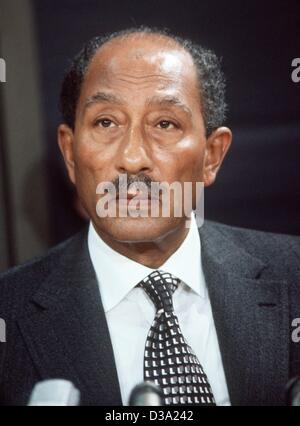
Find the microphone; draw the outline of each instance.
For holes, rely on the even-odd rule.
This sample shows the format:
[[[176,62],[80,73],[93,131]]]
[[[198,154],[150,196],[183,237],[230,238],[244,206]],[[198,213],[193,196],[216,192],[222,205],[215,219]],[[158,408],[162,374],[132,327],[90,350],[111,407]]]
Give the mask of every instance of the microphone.
[[[160,406],[164,405],[163,398],[163,393],[161,389],[156,385],[152,382],[143,382],[135,386],[131,393],[129,403],[130,406]]]
[[[286,404],[288,406],[300,406],[300,377],[296,376],[289,380],[289,381],[286,386],[285,390]]]
[[[76,387],[69,381],[61,379],[52,379],[39,382],[35,385],[30,397],[29,401],[28,406],[75,406],[79,405],[80,397],[80,393]]]

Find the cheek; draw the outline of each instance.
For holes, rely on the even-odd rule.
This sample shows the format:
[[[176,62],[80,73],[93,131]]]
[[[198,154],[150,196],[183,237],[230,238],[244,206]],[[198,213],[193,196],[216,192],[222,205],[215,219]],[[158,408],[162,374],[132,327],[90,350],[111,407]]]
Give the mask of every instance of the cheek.
[[[158,161],[162,164],[161,173],[164,180],[173,181],[189,182],[200,181],[202,180],[203,172],[203,160],[204,156],[205,140],[198,140],[191,138],[183,138],[172,151],[158,153]]]
[[[90,214],[94,212],[96,203],[98,197],[96,191],[98,184],[104,180],[109,180],[105,178],[106,174],[105,164],[107,164],[106,154],[99,149],[99,144],[97,144],[86,135],[80,135],[75,141],[75,149],[74,153],[75,167],[75,175],[77,191],[84,206]]]
[[[203,163],[205,142],[196,140],[189,140],[186,144],[181,157],[183,158],[181,160],[184,165],[183,172],[184,176],[189,176],[191,181],[200,180],[202,179]]]
[[[75,146],[75,161],[76,167],[78,172],[97,174],[101,173],[105,173],[105,169],[107,165],[111,163],[111,159],[113,155],[112,149],[109,145],[105,145],[101,144],[96,140],[88,133],[83,133],[78,135],[76,139]]]

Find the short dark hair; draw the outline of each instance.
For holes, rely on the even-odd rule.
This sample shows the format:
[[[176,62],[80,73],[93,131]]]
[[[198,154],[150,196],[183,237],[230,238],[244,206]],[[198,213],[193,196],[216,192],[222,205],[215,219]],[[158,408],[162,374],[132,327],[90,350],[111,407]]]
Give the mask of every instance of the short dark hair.
[[[190,54],[193,60],[198,73],[201,105],[207,137],[225,122],[227,107],[225,99],[225,79],[220,65],[220,61],[214,52],[204,48],[188,39],[181,38],[172,34],[167,30],[163,30],[146,27],[139,27],[111,33],[103,36],[97,36],[89,40],[75,57],[72,62],[70,67],[65,76],[63,82],[60,97],[60,108],[63,120],[68,126],[74,129],[76,110],[82,84],[89,65],[97,50],[107,42],[115,38],[126,37],[136,33],[144,34],[153,34],[167,37],[174,41]]]

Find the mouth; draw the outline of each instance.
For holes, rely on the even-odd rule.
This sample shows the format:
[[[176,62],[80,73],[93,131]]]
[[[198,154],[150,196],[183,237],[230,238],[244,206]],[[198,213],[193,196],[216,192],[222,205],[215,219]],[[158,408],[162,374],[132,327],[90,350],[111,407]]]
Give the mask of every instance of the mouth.
[[[125,196],[118,193],[116,196],[116,200],[119,201],[123,202],[126,201],[129,203],[132,199],[135,199],[137,201],[151,201],[151,200],[155,201],[159,201],[159,198],[155,197],[148,192],[144,193],[140,192],[136,191],[138,192],[127,192],[125,195]]]
[[[159,198],[151,196],[151,192],[146,192],[142,193],[142,192],[135,191],[133,192],[128,192],[124,194],[117,194],[115,202],[118,204],[119,208],[124,209],[135,212],[140,212],[144,211],[145,212],[151,210],[155,205],[158,206],[160,202]]]

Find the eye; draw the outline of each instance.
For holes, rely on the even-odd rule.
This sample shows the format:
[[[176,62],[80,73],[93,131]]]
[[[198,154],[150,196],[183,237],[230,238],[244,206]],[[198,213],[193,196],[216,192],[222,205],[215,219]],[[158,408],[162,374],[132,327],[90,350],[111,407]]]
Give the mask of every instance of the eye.
[[[161,120],[157,125],[159,128],[164,129],[173,129],[179,127],[176,124],[170,121],[166,120]]]
[[[115,127],[116,126],[114,122],[112,120],[105,118],[101,119],[98,119],[95,124],[97,126],[107,128]]]

